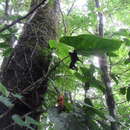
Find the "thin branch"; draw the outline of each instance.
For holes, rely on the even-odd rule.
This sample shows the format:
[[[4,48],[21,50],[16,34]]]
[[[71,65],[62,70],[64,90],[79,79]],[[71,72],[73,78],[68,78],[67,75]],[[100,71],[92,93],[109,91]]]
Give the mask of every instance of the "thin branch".
[[[30,85],[26,88],[23,90],[21,94],[23,94],[34,89],[36,86],[38,89],[38,85],[39,85],[44,81],[46,81],[53,71],[62,63],[65,59],[69,57],[70,56],[66,56],[66,57],[59,61],[53,68],[49,70],[45,76],[38,79],[37,81]]]
[[[126,103],[127,101],[126,100],[118,103],[116,103],[116,105],[120,105]]]
[[[72,36],[72,35],[76,30],[80,29],[80,27],[76,27],[75,29],[74,27],[70,33],[70,36]]]
[[[69,10],[68,11],[67,15],[68,17],[71,12],[74,6],[76,0],[74,0]]]
[[[43,5],[44,7],[47,3],[46,4],[47,0],[44,0],[37,5],[35,6],[37,7],[35,7],[28,13],[24,16],[20,18],[17,19],[10,24],[8,25],[4,25],[6,26],[0,29],[0,33],[6,30],[11,27],[17,23],[21,22],[23,20],[29,16],[34,12],[40,7]]]
[[[5,16],[9,16],[8,12],[9,10],[9,1],[11,0],[6,0],[5,3]]]
[[[126,61],[127,58],[123,58],[123,56],[120,60],[115,63],[112,63],[111,61],[110,65],[113,66],[118,65]],[[124,55],[124,57],[125,57],[125,56]]]
[[[60,91],[59,90],[55,85],[53,80],[49,78],[50,82],[51,80],[52,86],[55,90],[57,95],[60,95]]]
[[[64,35],[66,35],[67,31],[66,21],[65,23],[64,15],[61,9],[62,8],[59,9],[62,17],[62,21],[64,28]]]

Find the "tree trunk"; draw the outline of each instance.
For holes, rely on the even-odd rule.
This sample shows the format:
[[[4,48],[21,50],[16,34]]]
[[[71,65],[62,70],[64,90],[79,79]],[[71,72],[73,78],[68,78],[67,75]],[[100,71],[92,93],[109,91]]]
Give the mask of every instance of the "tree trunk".
[[[113,119],[115,121],[110,121],[111,125],[111,130],[118,130],[117,120],[116,118],[115,103],[114,97],[112,91],[111,84],[111,80],[110,75],[108,71],[108,67],[107,58],[106,54],[101,53],[103,54],[98,53],[99,61],[101,72],[101,77],[103,82],[105,86],[105,93],[106,101],[108,108],[109,114]],[[104,30],[103,25],[104,27],[103,22],[103,14],[100,12],[98,12],[99,22],[99,26],[98,30],[99,32],[99,36],[102,37],[104,36],[104,32],[103,28]],[[95,0],[96,6],[96,8],[100,8],[99,0]]]
[[[4,117],[0,118],[0,130],[27,130],[27,128],[16,125],[12,120],[12,115],[17,114],[24,118],[25,115],[29,115],[32,116],[35,120],[39,120],[40,113],[40,109],[42,104],[42,99],[43,101],[42,95],[46,92],[47,88],[47,84],[48,80],[44,78],[47,72],[48,72],[48,68],[51,60],[51,55],[48,48],[48,41],[52,39],[56,39],[56,31],[58,20],[57,13],[58,15],[59,9],[59,0],[53,0],[55,1],[51,1],[44,6],[39,7],[32,15],[28,17],[28,22],[24,25],[23,32],[13,52],[7,61],[2,65],[1,80],[1,81],[11,93],[15,93],[22,94],[23,98],[19,100],[17,98],[17,100],[13,98],[14,102],[14,107],[10,109],[6,108],[1,102],[0,105],[0,114],[6,113],[2,116]],[[32,8],[34,8],[38,3],[42,1],[43,0],[32,0],[31,7]],[[35,125],[34,127],[36,129],[37,129]],[[44,80],[39,80],[42,79]]]

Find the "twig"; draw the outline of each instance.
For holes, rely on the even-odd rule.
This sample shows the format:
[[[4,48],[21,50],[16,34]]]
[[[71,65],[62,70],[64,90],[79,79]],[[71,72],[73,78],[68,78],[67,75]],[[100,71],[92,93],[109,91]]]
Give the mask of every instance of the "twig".
[[[52,86],[55,90],[58,96],[59,94],[60,96],[60,92],[58,88],[54,85],[54,81],[53,80],[49,78],[50,82],[51,80]]]
[[[46,6],[44,5],[48,4],[45,2],[48,0],[44,0],[37,5],[35,6],[37,7],[35,7],[28,13],[24,16],[20,18],[17,19],[10,24],[9,25],[5,25],[5,28],[4,26],[1,30],[0,28],[0,33],[11,27],[17,23],[23,20],[29,16],[35,11],[42,5]]]
[[[63,12],[62,11],[60,7],[60,12],[62,17],[62,21],[64,28],[64,35],[66,35],[67,31],[67,29],[65,21]]]
[[[56,69],[59,65],[61,63],[66,59],[70,56],[69,55],[65,57],[61,60],[49,71],[47,73],[45,77],[49,77],[52,71]]]
[[[115,104],[118,105],[123,104],[127,102],[126,100],[118,103]]]
[[[5,16],[9,16],[8,12],[9,8],[9,0],[6,0],[5,3]]]
[[[72,30],[70,33],[70,35],[71,37],[74,32],[75,31],[81,28],[79,27],[77,27],[73,29]]]
[[[74,0],[69,10],[68,11],[67,15],[68,17],[71,12],[74,6],[76,0]]]

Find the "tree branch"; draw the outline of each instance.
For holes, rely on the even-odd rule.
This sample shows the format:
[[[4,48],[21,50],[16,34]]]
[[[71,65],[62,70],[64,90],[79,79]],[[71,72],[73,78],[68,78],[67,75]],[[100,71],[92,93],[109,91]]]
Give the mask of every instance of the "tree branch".
[[[20,18],[17,19],[10,24],[9,25],[5,25],[4,27],[0,29],[0,33],[6,30],[14,25],[19,22],[23,20],[29,16],[35,11],[42,5],[44,6],[48,3],[45,3],[49,0],[44,0],[37,5],[35,6],[37,7],[35,7],[28,13],[24,16]]]
[[[70,8],[67,13],[67,15],[68,17],[71,12],[73,8],[76,1],[77,0],[74,0]]]
[[[66,23],[64,17],[64,15],[60,7],[60,12],[62,17],[62,21],[64,28],[64,34],[65,36],[67,32],[67,28]]]

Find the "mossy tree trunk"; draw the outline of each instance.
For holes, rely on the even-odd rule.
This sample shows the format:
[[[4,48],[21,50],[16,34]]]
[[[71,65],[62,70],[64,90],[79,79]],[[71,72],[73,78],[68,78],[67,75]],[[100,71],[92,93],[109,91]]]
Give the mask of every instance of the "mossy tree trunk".
[[[23,31],[17,45],[16,46],[12,54],[6,62],[2,65],[1,80],[1,81],[6,87],[10,92],[15,93],[22,94],[23,98],[19,101],[18,99],[14,101],[14,107],[10,109],[6,108],[1,102],[0,107],[0,114],[6,113],[5,114],[1,119],[0,117],[0,130],[4,130],[6,127],[6,130],[27,130],[27,128],[16,125],[12,120],[12,115],[17,114],[21,116],[22,117],[24,117],[24,115],[28,114],[34,118],[35,120],[39,120],[40,113],[40,109],[42,104],[43,96],[47,89],[47,84],[48,80],[47,79],[40,82],[36,82],[42,78],[43,80],[45,76],[48,71],[48,69],[51,59],[51,52],[48,51],[48,44],[49,40],[54,39],[56,39],[56,33],[58,20],[59,4],[59,0],[52,0],[49,2],[44,6],[39,7],[32,15],[28,17],[27,23],[24,26]],[[43,0],[32,0],[31,7],[32,8],[34,8],[38,3],[42,1]],[[31,89],[27,89],[28,88],[29,85]],[[35,129],[37,129],[36,126]]]

